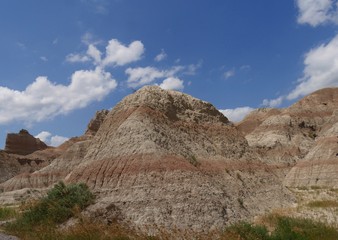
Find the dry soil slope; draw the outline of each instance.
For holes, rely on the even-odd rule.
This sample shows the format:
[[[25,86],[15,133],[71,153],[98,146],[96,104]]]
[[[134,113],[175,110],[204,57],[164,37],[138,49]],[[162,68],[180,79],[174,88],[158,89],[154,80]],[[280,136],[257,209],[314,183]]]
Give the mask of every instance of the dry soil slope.
[[[286,176],[284,183],[290,187],[302,186],[303,187],[318,186],[337,187],[337,181],[338,163],[337,159],[338,147],[337,140],[338,133],[337,124],[338,120],[337,116],[338,102],[338,88],[326,88],[315,92],[305,97],[288,108],[276,110],[265,110],[255,111],[242,121],[238,126],[246,135],[249,145],[256,148],[261,157],[262,161],[266,162],[270,164],[281,163],[280,169],[284,169],[280,175],[282,177]],[[254,129],[248,129],[249,124],[256,126]]]
[[[134,94],[127,97],[110,112],[96,134],[83,161],[65,178],[70,182],[84,182],[101,194],[97,204],[91,207],[91,211],[95,217],[99,217],[109,222],[112,218],[119,216],[138,225],[153,224],[169,227],[177,226],[197,230],[205,230],[259,214],[273,207],[279,207],[286,203],[289,197],[284,191],[278,178],[251,152],[246,140],[238,130],[218,111],[211,104],[179,92],[163,90],[155,86],[143,88]]]

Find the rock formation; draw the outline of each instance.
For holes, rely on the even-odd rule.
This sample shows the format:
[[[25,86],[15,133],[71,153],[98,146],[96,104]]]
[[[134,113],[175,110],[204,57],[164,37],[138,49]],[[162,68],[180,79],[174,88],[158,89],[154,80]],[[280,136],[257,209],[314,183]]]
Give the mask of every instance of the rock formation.
[[[27,155],[36,151],[41,150],[48,148],[48,146],[43,142],[40,139],[36,138],[29,134],[30,133],[26,130],[22,129],[19,133],[11,133],[7,134],[6,142],[5,147],[5,152],[13,154],[23,155]]]
[[[266,212],[271,208],[285,206],[292,200],[287,189],[283,188],[281,180],[274,172],[275,166],[264,163],[250,147],[241,132],[210,104],[179,92],[163,90],[155,86],[143,88],[131,95],[126,97],[109,112],[103,119],[96,133],[84,135],[80,140],[73,144],[59,157],[54,160],[50,165],[31,174],[20,175],[2,184],[1,188],[7,191],[28,187],[47,187],[60,180],[71,182],[85,182],[97,193],[97,202],[88,209],[88,214],[96,219],[101,219],[109,223],[117,216],[123,220],[133,223],[139,226],[156,224],[157,226],[187,228],[199,231],[218,228],[241,219],[247,219]]]
[[[95,135],[98,130],[100,127],[102,123],[105,119],[107,115],[110,112],[107,110],[100,110],[102,111],[97,111],[94,117],[89,123],[87,127],[87,129],[85,133],[87,135]]]
[[[126,97],[109,112],[105,110],[96,113],[83,136],[73,138],[52,151],[48,149],[20,157],[28,161],[37,157],[45,159],[44,165],[32,173],[15,171],[16,165],[7,165],[7,169],[12,169],[13,175],[21,173],[0,185],[1,190],[9,191],[27,188],[47,188],[59,181],[87,183],[97,196],[96,203],[88,208],[87,213],[90,217],[109,223],[116,218],[140,226],[162,226],[166,228],[187,228],[198,231],[219,228],[239,220],[250,219],[273,209],[288,206],[294,202],[294,196],[286,187],[308,187],[312,186],[338,188],[337,174],[338,170],[338,88],[333,88],[320,90],[304,98],[290,107],[283,109],[262,109],[254,111],[235,127],[211,104],[176,91],[169,91],[153,86],[143,88],[133,94]],[[3,159],[13,162],[13,154],[0,152],[0,164]]]
[[[285,185],[291,187],[308,187],[313,186],[324,187],[333,187],[338,188],[338,163],[337,159],[338,147],[337,139],[338,133],[337,127],[338,121],[337,113],[338,103],[338,88],[327,88],[315,92],[305,97],[288,108],[282,109],[257,110],[248,115],[242,122],[238,124],[238,128],[242,130],[250,146],[256,148],[256,152],[260,153],[261,158],[264,162],[271,163],[281,163],[280,169],[284,170],[281,176],[284,180]]]

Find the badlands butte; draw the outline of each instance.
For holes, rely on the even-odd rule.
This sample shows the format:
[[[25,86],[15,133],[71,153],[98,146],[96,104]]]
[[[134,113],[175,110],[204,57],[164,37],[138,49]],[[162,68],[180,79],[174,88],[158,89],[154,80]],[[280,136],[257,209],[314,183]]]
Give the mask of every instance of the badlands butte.
[[[126,97],[111,110],[98,111],[90,122],[84,135],[72,138],[57,148],[47,146],[23,129],[17,134],[8,134],[5,149],[0,152],[0,204],[17,204],[24,200],[40,196],[57,182],[74,183],[82,182],[87,184],[96,196],[95,203],[88,207],[84,214],[95,219],[108,223],[117,220],[139,227],[156,226],[204,231],[221,228],[240,220],[256,221],[259,217],[274,211],[283,211],[289,214],[322,219],[333,224],[337,224],[337,210],[315,213],[304,207],[301,213],[296,211],[306,199],[310,201],[311,197],[325,199],[335,198],[338,187],[338,88],[323,89],[310,94],[288,108],[282,109],[273,109],[267,108],[255,110],[239,123],[235,124],[231,122],[211,104],[180,92],[164,90],[156,86],[147,86]]]

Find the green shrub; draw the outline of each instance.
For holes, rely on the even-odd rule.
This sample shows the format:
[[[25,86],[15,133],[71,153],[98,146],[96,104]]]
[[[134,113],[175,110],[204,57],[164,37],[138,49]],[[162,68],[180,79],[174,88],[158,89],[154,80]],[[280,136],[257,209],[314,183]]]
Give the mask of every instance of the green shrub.
[[[278,220],[277,226],[275,230],[271,236],[273,240],[282,240],[286,239],[295,240],[312,240],[321,239],[330,240],[334,240],[338,239],[338,231],[332,227],[330,227],[322,223],[313,221],[308,219],[301,219],[285,217],[279,217]]]
[[[64,222],[71,217],[74,216],[77,211],[82,210],[86,207],[93,202],[94,197],[85,184],[73,184],[66,186],[62,181],[54,186],[49,192],[48,190],[47,196],[43,198],[36,203],[31,206],[14,222],[6,226],[9,231],[22,231],[29,230],[33,227],[37,227],[42,224],[46,224],[52,227],[57,224],[63,223]]]
[[[320,239],[331,240],[338,240],[338,230],[332,227],[326,225],[322,223],[317,222],[307,219],[301,219],[286,217],[275,216],[270,218],[272,222],[270,223],[274,227],[274,231],[269,234],[265,226],[258,225],[254,225],[247,223],[243,222],[235,224],[225,229],[224,238],[221,239],[233,240],[237,239],[244,240],[316,240]]]
[[[8,220],[9,219],[14,218],[17,214],[16,210],[12,208],[6,207],[2,207],[4,208],[0,208],[0,221]]]
[[[245,222],[242,222],[235,224],[227,228],[226,228],[224,237],[229,240],[233,239],[248,240],[268,240],[270,239],[266,227],[262,226],[256,226]]]

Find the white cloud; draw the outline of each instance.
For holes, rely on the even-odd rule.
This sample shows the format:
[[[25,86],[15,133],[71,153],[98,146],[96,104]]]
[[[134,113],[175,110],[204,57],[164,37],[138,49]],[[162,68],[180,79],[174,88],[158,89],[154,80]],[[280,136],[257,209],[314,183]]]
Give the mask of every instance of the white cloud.
[[[101,53],[94,45],[90,44],[88,47],[88,48],[87,52],[86,52],[88,56],[92,58],[94,60],[95,64],[100,64],[101,60]]]
[[[181,80],[177,78],[173,77],[170,77],[166,79],[159,85],[162,89],[169,90],[180,90],[180,91],[184,89],[183,80]]]
[[[338,33],[331,41],[325,44],[322,44],[319,46],[310,50],[309,52],[305,54],[303,76],[297,81],[297,85],[288,94],[280,96],[278,98],[270,100],[264,98],[262,105],[272,107],[277,107],[281,105],[284,100],[293,100],[302,97],[311,93],[317,90],[328,87],[338,87]]]
[[[158,62],[159,62],[163,60],[167,57],[167,55],[163,49],[162,48],[161,53],[160,53],[153,59]]]
[[[90,59],[87,55],[75,54],[70,54],[66,56],[66,61],[69,62],[73,63],[78,62],[86,62],[90,61]]]
[[[235,71],[233,68],[232,70],[226,71],[224,74],[224,78],[227,79],[234,76],[235,75]]]
[[[241,107],[233,109],[229,109],[219,110],[222,114],[226,116],[230,121],[234,122],[238,122],[240,121],[247,115],[252,111],[256,109],[249,107],[245,106],[247,107]]]
[[[46,131],[44,131],[40,132],[37,136],[36,134],[35,138],[39,138],[40,140],[44,142],[48,145],[48,141],[52,135],[51,133]]]
[[[114,65],[122,66],[129,63],[139,60],[140,60],[144,52],[144,45],[139,41],[135,41],[129,44],[129,46],[126,46],[122,44],[117,40],[115,39],[111,39],[113,40],[110,40],[106,48],[106,56],[103,60],[102,62],[103,66]]]
[[[327,23],[332,22],[330,23],[338,24],[338,17],[337,4],[338,6],[337,0],[297,0],[297,5],[299,10],[298,23],[303,24],[308,24],[314,27],[318,26],[318,25]]]
[[[38,77],[33,83],[27,86],[25,90],[21,91],[15,90],[0,86],[0,124],[16,121],[23,121],[27,123],[39,122],[44,120],[49,119],[61,114],[66,114],[76,109],[84,108],[94,101],[100,101],[113,90],[115,89],[117,85],[116,81],[112,79],[111,74],[98,67],[94,70],[81,70],[74,73],[71,78],[71,82],[68,86],[53,83],[43,76]]]
[[[46,131],[43,131],[34,137],[39,139],[47,144],[47,145],[56,147],[60,145],[69,139],[69,138],[57,135],[53,136],[52,135],[50,132]]]
[[[94,66],[99,66],[103,68],[110,66],[122,66],[127,64],[133,62],[140,60],[144,52],[144,47],[141,41],[135,41],[126,46],[121,43],[117,40],[113,39],[109,41],[106,47],[106,51],[105,56],[102,60],[102,53],[95,45],[95,43],[91,43],[91,35],[89,34],[83,41],[89,46],[85,54],[70,54],[66,57],[66,61],[71,62],[83,62],[90,61],[92,58]]]
[[[158,70],[157,68],[151,67],[146,67],[130,68],[126,69],[125,73],[129,76],[127,82],[129,87],[137,87],[153,83],[156,80],[162,78],[166,78],[173,77],[179,72],[183,70],[185,68],[182,66],[175,66],[170,69],[166,70]]]
[[[299,79],[296,87],[288,94],[287,99],[290,100],[306,95],[312,92],[325,87],[329,87],[338,86],[338,33],[331,41],[326,44],[323,44],[315,48],[310,50],[305,56],[304,64],[305,66],[303,73],[303,77]]]
[[[280,96],[280,97],[273,99],[264,99],[262,105],[265,106],[275,108],[275,107],[279,107],[285,99],[285,96]]]
[[[52,137],[51,136],[50,142],[50,146],[54,146],[55,147],[59,146],[65,142],[65,141],[69,140],[69,138],[61,136],[56,135]]]
[[[144,85],[151,83],[157,79],[159,78],[163,78],[165,75],[165,73],[153,67],[139,67],[137,68],[129,68],[125,70],[125,73],[130,76],[129,77],[127,81],[129,87],[136,87]]]

